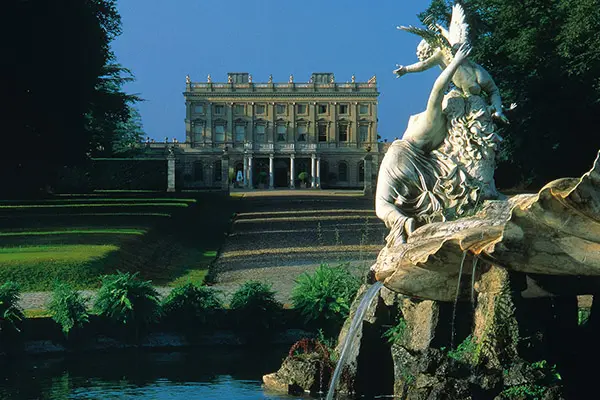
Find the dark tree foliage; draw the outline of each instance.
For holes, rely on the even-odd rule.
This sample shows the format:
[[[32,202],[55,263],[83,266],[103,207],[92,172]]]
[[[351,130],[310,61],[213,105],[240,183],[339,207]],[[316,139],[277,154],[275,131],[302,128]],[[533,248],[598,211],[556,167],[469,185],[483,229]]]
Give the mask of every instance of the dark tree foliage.
[[[131,105],[138,98],[122,93],[121,86],[129,76],[125,70],[116,64],[109,43],[121,33],[121,20],[116,8],[116,0],[57,0],[49,1],[27,0],[5,0],[0,7],[2,34],[2,57],[0,61],[0,75],[2,79],[2,127],[1,131],[3,154],[0,158],[0,177],[2,181],[2,195],[22,195],[25,191],[36,195],[56,179],[56,171],[67,166],[82,165],[101,148],[113,151],[113,142],[118,142],[119,128],[130,121]]]
[[[600,146],[598,127],[600,123],[600,14],[600,0],[465,0],[460,3],[464,6],[471,27],[472,57],[490,72],[500,89],[506,106],[515,101],[519,107],[508,115],[512,123],[503,130],[504,142],[496,177],[500,187],[522,187],[537,188],[548,181],[561,177],[577,177],[589,169]],[[422,20],[430,13],[437,21],[446,23],[450,20],[452,1],[432,0],[430,7],[418,16]]]

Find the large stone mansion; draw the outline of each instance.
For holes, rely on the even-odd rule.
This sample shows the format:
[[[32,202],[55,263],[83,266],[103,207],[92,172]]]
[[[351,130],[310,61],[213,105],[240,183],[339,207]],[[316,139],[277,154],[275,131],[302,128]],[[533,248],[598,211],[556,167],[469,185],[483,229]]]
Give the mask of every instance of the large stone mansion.
[[[298,187],[302,185],[317,188],[362,188],[371,192],[383,153],[382,144],[377,141],[377,107],[378,93],[375,76],[367,82],[356,82],[354,76],[347,83],[336,83],[332,73],[313,73],[308,83],[296,83],[291,75],[287,83],[274,83],[271,76],[266,84],[254,82],[248,73],[229,73],[225,84],[212,82],[210,75],[205,83],[192,82],[187,76],[184,95],[186,110],[186,143],[147,143],[150,152],[157,156],[168,151],[176,172],[176,187],[181,188],[227,188],[232,177],[240,187],[257,188]]]

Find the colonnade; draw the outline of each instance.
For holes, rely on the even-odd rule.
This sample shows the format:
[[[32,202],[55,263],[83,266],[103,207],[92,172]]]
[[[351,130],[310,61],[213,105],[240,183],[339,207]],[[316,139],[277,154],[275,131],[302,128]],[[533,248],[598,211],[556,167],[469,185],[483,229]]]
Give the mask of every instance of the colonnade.
[[[245,155],[243,165],[244,187],[249,188],[253,188],[253,155]],[[321,166],[320,159],[316,154],[311,154],[311,181],[310,188],[320,188],[320,170]],[[290,174],[289,187],[294,190],[295,186],[296,171],[295,166],[295,154],[289,154],[290,165],[289,172]],[[269,167],[268,182],[270,190],[274,188],[274,174],[275,176],[274,164],[275,154],[269,154]]]

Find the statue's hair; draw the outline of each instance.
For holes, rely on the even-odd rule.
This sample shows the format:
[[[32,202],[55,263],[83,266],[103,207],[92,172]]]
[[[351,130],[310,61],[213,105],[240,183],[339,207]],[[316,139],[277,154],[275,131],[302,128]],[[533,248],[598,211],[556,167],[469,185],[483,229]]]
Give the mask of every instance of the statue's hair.
[[[417,48],[417,52],[416,53],[419,60],[422,61],[432,56],[434,51],[430,44],[424,39],[418,44]]]

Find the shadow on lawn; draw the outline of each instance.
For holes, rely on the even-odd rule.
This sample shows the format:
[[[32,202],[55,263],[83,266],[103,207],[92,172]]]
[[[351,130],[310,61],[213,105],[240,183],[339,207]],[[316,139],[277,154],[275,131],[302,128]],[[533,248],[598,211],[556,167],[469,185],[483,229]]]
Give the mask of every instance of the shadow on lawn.
[[[0,281],[15,280],[27,291],[51,289],[56,279],[67,281],[79,288],[97,287],[100,283],[100,275],[118,271],[140,272],[141,279],[151,279],[155,285],[167,285],[187,280],[202,281],[210,264],[215,257],[230,223],[231,210],[229,198],[217,193],[206,193],[187,197],[186,207],[168,207],[174,200],[166,196],[164,207],[145,206],[130,208],[131,203],[120,206],[111,205],[100,210],[96,207],[91,213],[82,206],[76,210],[68,207],[58,208],[51,214],[40,217],[38,209],[24,210],[14,213],[10,210],[0,210],[0,232],[16,232],[16,235],[1,237],[4,250],[16,249],[14,253],[3,257],[9,261],[0,270]],[[21,251],[27,254],[28,260],[18,258]],[[146,217],[135,214],[141,209]],[[163,213],[157,216],[154,210]],[[160,201],[154,197],[154,204]]]

